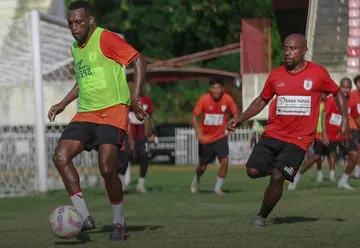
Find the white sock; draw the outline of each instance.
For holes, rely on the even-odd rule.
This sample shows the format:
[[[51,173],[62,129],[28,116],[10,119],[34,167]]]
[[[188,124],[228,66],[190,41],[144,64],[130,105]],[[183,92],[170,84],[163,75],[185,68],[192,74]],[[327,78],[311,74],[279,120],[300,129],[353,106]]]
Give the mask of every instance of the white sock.
[[[70,198],[74,207],[80,212],[84,220],[90,215],[83,197],[83,193],[82,192],[78,192],[78,193],[72,195]]]
[[[139,177],[138,180],[138,186],[144,186],[145,180],[145,178]]]
[[[292,183],[296,184],[300,181],[302,174],[298,172],[295,176],[294,178],[294,182]]]
[[[130,184],[131,180],[131,164],[129,161],[128,166],[125,174],[124,183],[127,184],[125,185]]]
[[[193,179],[194,184],[195,183],[199,183],[199,177],[197,175],[196,173]]]
[[[125,187],[125,175],[119,174],[119,177],[122,185],[123,191]]]
[[[355,177],[359,177],[360,175],[360,165],[356,165],[355,168],[354,173]]]
[[[319,174],[322,175],[323,175],[322,170],[318,170],[317,172],[318,176]]]
[[[344,172],[340,180],[340,183],[347,183],[349,178],[349,175],[345,173]]]
[[[330,177],[335,177],[335,172],[336,171],[332,170],[330,172]]]
[[[224,180],[224,178],[217,177],[216,182],[215,189],[213,190],[217,191],[220,191]]]
[[[121,202],[116,204],[112,204],[113,210],[113,224],[122,224],[120,225],[124,226],[124,222],[125,222],[123,214],[123,202],[121,199]]]
[[[119,174],[119,178],[120,178],[122,184],[124,184],[125,176],[126,175]]]

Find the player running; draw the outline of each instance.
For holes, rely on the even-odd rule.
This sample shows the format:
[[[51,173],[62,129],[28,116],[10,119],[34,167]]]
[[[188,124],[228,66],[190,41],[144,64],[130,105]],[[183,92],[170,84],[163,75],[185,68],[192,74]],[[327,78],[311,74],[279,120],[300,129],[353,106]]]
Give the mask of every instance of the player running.
[[[208,164],[213,162],[217,156],[221,164],[218,174],[214,191],[218,195],[222,195],[223,193],[221,189],[223,182],[228,170],[228,157],[229,153],[228,140],[225,131],[225,125],[227,121],[229,113],[237,117],[238,109],[232,97],[224,92],[224,83],[222,79],[214,79],[209,82],[210,86],[209,93],[202,95],[194,108],[192,119],[192,124],[195,130],[197,138],[199,142],[199,165],[196,170],[196,174],[193,179],[191,185],[191,193],[197,193],[200,180],[200,178],[205,171]],[[198,116],[202,115],[201,124],[198,124]]]
[[[336,181],[334,168],[335,166],[335,158],[333,153],[329,153],[327,146],[323,143],[322,138],[322,115],[324,108],[326,97],[325,93],[321,95],[320,110],[319,117],[316,132],[317,132],[314,143],[313,142],[314,154],[308,159],[307,159],[301,169],[299,170],[294,179],[294,182],[289,184],[288,187],[289,190],[295,190],[297,185],[301,179],[302,175],[312,167],[314,163],[316,163],[317,171],[317,177],[316,182],[319,183],[323,181],[322,164],[322,157],[327,155],[330,170],[329,181]],[[341,89],[345,89],[342,86]]]
[[[105,181],[105,185],[109,200],[113,209],[113,229],[110,234],[109,240],[124,240],[125,232],[125,222],[123,214],[123,199],[122,186],[116,171],[116,165],[119,148],[123,143],[128,123],[128,114],[130,102],[138,119],[142,120],[148,116],[143,109],[139,99],[140,92],[143,86],[146,72],[144,59],[139,53],[116,34],[96,26],[95,20],[89,3],[85,1],[76,1],[69,4],[67,21],[69,28],[76,41],[71,48],[74,59],[77,82],[73,88],[61,102],[51,107],[48,113],[49,120],[54,121],[57,114],[61,113],[69,103],[78,98],[78,111],[62,134],[54,154],[53,160],[73,204],[81,213],[84,219],[83,231],[94,229],[95,223],[87,208],[79,182],[79,176],[72,162],[73,157],[85,150],[90,151],[94,149],[98,151],[98,163],[101,174]],[[134,62],[135,78],[131,92],[126,81],[126,77],[123,67]]]
[[[148,142],[155,142],[157,137],[156,132],[156,128],[155,121],[153,117],[153,104],[152,99],[142,93],[140,100],[142,104],[144,109],[149,117],[148,119],[151,130],[151,135],[149,139],[148,139],[145,125],[144,120],[140,121],[136,118],[135,114],[131,110],[129,113],[130,130],[131,136],[130,134],[128,144],[125,149],[126,150],[121,151],[120,158],[121,162],[120,163],[126,166],[126,173],[130,173],[131,166],[130,165],[130,160],[137,158],[140,164],[139,179],[136,187],[136,191],[140,193],[144,193],[147,191],[144,185],[148,167]],[[126,175],[123,168],[120,173],[120,177],[124,177],[124,181],[126,182]]]
[[[271,71],[260,94],[250,105],[246,111],[229,121],[226,126],[229,131],[234,131],[240,124],[259,113],[276,94],[276,115],[272,117],[272,121],[267,124],[261,139],[255,146],[246,164],[248,177],[257,178],[270,175],[270,182],[265,192],[261,208],[253,222],[255,227],[265,227],[267,218],[282,196],[284,180],[293,181],[294,177],[302,162],[306,152],[314,140],[319,111],[320,93],[333,94],[342,117],[340,126],[341,132],[346,138],[349,134],[349,126],[346,99],[336,84],[330,77],[329,73],[321,66],[304,60],[304,56],[308,50],[305,37],[299,34],[291,34],[285,39],[283,48],[284,52],[284,65]]]
[[[355,90],[350,92],[350,100],[355,102],[353,103],[357,105],[357,109],[360,114],[360,75],[359,75],[354,78],[353,83],[355,84],[356,88]],[[359,153],[360,153],[360,132],[352,119],[350,119],[350,124],[351,134],[352,136],[355,140],[357,144]],[[355,167],[354,174],[355,178],[360,178],[360,157]]]
[[[328,146],[329,152],[334,152],[339,146],[343,153],[346,153],[347,157],[347,165],[344,169],[344,173],[338,183],[338,187],[349,190],[353,189],[348,182],[349,177],[353,170],[359,157],[358,148],[354,137],[351,137],[348,145],[344,145],[343,141],[344,137],[339,134],[339,128],[342,118],[337,109],[334,97],[330,96],[325,103],[325,108],[323,114],[323,140],[324,144]],[[358,127],[360,127],[360,120],[356,102],[349,98],[350,93],[352,84],[351,79],[347,78],[342,78],[340,84],[341,89],[347,100],[347,104],[349,113]]]

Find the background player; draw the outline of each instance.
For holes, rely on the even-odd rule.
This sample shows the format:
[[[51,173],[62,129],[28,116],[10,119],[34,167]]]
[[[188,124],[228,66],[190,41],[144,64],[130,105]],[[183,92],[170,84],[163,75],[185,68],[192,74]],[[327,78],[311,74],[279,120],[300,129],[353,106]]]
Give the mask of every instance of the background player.
[[[137,192],[142,193],[146,193],[146,188],[144,187],[146,174],[148,169],[148,142],[155,142],[157,138],[155,121],[153,117],[153,103],[151,99],[146,95],[142,94],[140,100],[142,104],[144,109],[148,115],[148,120],[151,130],[151,134],[150,138],[147,137],[147,133],[145,123],[144,121],[140,121],[136,118],[135,114],[130,110],[129,115],[130,130],[131,134],[129,137],[129,144],[126,149],[121,152],[122,153],[126,152],[129,154],[121,154],[121,159],[126,161],[119,162],[128,165],[126,171],[128,177],[130,177],[130,172],[131,168],[129,160],[136,158],[140,164],[139,177],[138,182],[136,188]],[[126,174],[124,177],[125,182],[125,186],[127,186],[126,179]]]
[[[314,139],[319,112],[320,93],[334,94],[339,109],[342,115],[341,132],[345,137],[349,135],[349,127],[346,100],[336,83],[331,79],[329,74],[322,66],[303,60],[307,50],[306,38],[298,34],[292,34],[285,38],[283,49],[284,53],[284,65],[271,71],[260,94],[242,114],[228,122],[226,126],[229,131],[235,131],[235,128],[245,121],[259,113],[276,94],[276,114],[266,126],[262,138],[255,146],[246,164],[248,177],[257,178],[270,175],[270,182],[265,192],[261,208],[254,220],[254,227],[265,227],[267,218],[282,196],[284,180],[292,181],[303,160],[306,152]]]
[[[319,183],[323,181],[322,164],[322,156],[328,156],[328,161],[330,170],[329,181],[336,181],[334,168],[335,166],[335,158],[333,153],[329,153],[327,146],[323,143],[322,138],[322,115],[324,108],[326,98],[326,94],[322,94],[321,97],[319,116],[316,132],[315,142],[313,143],[314,153],[311,157],[307,159],[301,169],[299,170],[294,179],[294,182],[289,184],[288,187],[289,190],[295,190],[298,183],[305,172],[312,167],[314,163],[316,163],[317,169],[317,178],[316,182]]]
[[[85,150],[90,151],[95,148],[98,152],[98,162],[101,174],[105,181],[105,185],[113,210],[113,229],[110,234],[110,240],[123,240],[125,235],[123,211],[123,199],[122,186],[116,171],[116,165],[119,148],[122,145],[128,123],[128,114],[130,101],[138,119],[143,120],[147,115],[139,101],[139,97],[144,81],[146,72],[144,59],[139,53],[116,34],[96,26],[89,2],[84,1],[75,1],[68,6],[68,26],[76,41],[72,47],[72,53],[74,58],[77,82],[73,88],[61,102],[51,107],[48,114],[50,121],[54,121],[56,115],[62,112],[67,105],[78,97],[78,112],[73,118],[62,134],[54,154],[53,160],[74,206],[80,211],[84,219],[83,231],[94,229],[95,223],[87,208],[79,182],[79,176],[72,162],[73,157]],[[130,93],[123,67],[135,63],[135,75],[131,91]]]
[[[196,174],[193,179],[191,185],[191,192],[195,194],[198,190],[198,185],[200,181],[200,178],[205,171],[208,164],[213,162],[217,156],[221,164],[218,174],[214,191],[218,195],[224,194],[221,189],[223,182],[228,170],[228,157],[229,153],[228,140],[225,131],[225,126],[230,112],[236,117],[238,112],[238,109],[232,97],[224,92],[224,83],[222,79],[214,79],[209,82],[210,86],[209,93],[202,95],[194,108],[192,120],[192,124],[196,132],[196,136],[199,142],[199,165],[196,170]],[[198,116],[202,115],[201,124],[198,124]]]
[[[360,75],[359,75],[355,77],[353,83],[355,84],[356,88],[354,91],[351,91],[350,96],[350,100],[355,102],[353,103],[358,106],[357,109],[360,114]],[[352,119],[350,119],[350,124],[351,134],[352,136],[355,140],[357,144],[359,153],[360,153],[360,132]],[[354,174],[355,178],[360,178],[360,156],[355,167]]]
[[[354,137],[351,137],[348,145],[344,145],[343,142],[344,137],[339,134],[339,127],[341,123],[342,118],[337,109],[334,97],[330,96],[326,101],[322,119],[323,119],[323,140],[324,144],[328,146],[329,152],[334,152],[338,146],[344,152],[346,152],[348,161],[347,165],[344,169],[344,173],[338,183],[338,187],[349,190],[353,189],[348,183],[349,176],[350,176],[359,157],[358,148]],[[350,93],[352,84],[351,79],[347,78],[342,78],[340,84],[343,93],[348,100],[347,103],[349,112],[357,125],[360,127],[360,121],[359,114],[357,109],[357,105],[348,97]]]

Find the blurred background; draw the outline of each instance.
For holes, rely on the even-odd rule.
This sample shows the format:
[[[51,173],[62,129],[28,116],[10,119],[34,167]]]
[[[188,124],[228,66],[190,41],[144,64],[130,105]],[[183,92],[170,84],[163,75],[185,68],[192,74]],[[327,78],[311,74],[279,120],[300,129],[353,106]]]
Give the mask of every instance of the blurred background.
[[[159,144],[149,143],[149,157],[152,164],[183,165],[194,165],[198,163],[196,138],[190,124],[192,110],[200,95],[207,92],[209,78],[222,77],[226,83],[226,92],[232,96],[242,111],[260,92],[269,71],[282,64],[282,40],[291,33],[300,33],[307,37],[309,50],[307,59],[325,66],[337,82],[345,75],[352,77],[360,70],[360,2],[356,0],[299,0],[295,1],[281,0],[199,0],[187,1],[173,0],[165,1],[89,0],[94,6],[98,25],[119,34],[145,57],[147,62],[147,82],[144,93],[154,101],[154,112],[159,140]],[[0,31],[0,168],[0,191],[5,195],[37,191],[37,168],[46,166],[49,178],[58,176],[50,159],[61,132],[76,111],[76,102],[72,103],[51,125],[45,117],[48,109],[63,98],[76,81],[70,47],[74,40],[66,26],[66,10],[70,0],[0,0],[0,17],[2,25]],[[251,151],[248,143],[254,119],[264,125],[267,119],[267,108],[247,123],[229,140],[231,165],[243,165]],[[88,175],[97,175],[97,161],[95,152],[81,154],[74,161],[85,178],[84,183],[88,186]],[[130,66],[127,70],[128,81],[133,81],[133,71]],[[40,75],[42,88],[34,80],[34,75]],[[56,186],[49,180],[49,188],[63,187],[60,183]],[[44,150],[39,151],[37,144],[43,140]],[[44,157],[43,162],[39,163],[39,157]]]

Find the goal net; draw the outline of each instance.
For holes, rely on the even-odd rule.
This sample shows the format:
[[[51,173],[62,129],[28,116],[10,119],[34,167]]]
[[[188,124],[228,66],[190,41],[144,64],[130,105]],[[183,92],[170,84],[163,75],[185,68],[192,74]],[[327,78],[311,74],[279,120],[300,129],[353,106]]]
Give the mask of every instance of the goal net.
[[[76,78],[73,67],[73,61],[70,48],[74,40],[68,28],[65,20],[34,11],[22,18],[5,22],[7,28],[0,31],[0,181],[0,197],[10,197],[31,194],[64,187],[52,161],[52,156],[61,133],[65,126],[76,112],[76,102],[69,105],[66,110],[57,117],[54,123],[50,123],[47,119],[47,112],[52,105],[60,101],[74,85]],[[78,168],[82,187],[95,186],[100,182],[97,167],[97,155],[93,152],[89,153],[85,152],[74,158],[74,164]]]

